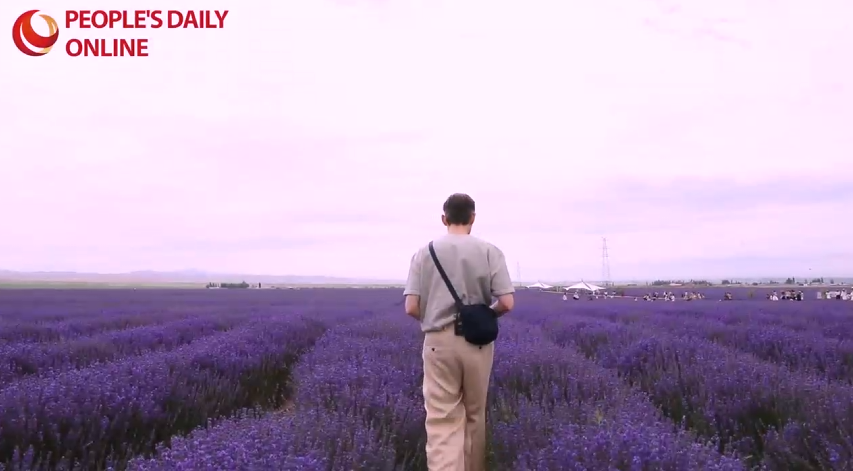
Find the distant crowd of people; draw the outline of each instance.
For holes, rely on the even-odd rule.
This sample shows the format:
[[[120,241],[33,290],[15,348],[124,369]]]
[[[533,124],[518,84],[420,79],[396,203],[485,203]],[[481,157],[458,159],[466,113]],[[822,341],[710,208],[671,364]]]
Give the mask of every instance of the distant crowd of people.
[[[676,301],[677,298],[675,292],[664,292],[662,293],[655,292],[646,294],[641,298],[645,301],[656,301],[660,300],[667,301]],[[683,300],[688,300],[686,301],[705,299],[705,295],[698,292],[683,292],[680,297]]]
[[[698,292],[683,292],[679,297],[673,292],[664,291],[666,292],[658,292],[648,293],[642,296],[642,298],[634,297],[635,302],[641,299],[644,301],[669,301],[673,302],[679,299],[688,301],[695,300],[701,300],[706,298],[705,294]],[[592,300],[601,298],[604,299],[617,297],[617,292],[612,292],[605,291],[601,292],[588,294],[588,299]],[[580,300],[581,294],[577,291],[570,295],[573,300]],[[732,293],[727,292],[724,296],[723,300],[733,300]],[[569,293],[563,294],[563,301],[569,300]],[[619,297],[625,297],[623,294]]]
[[[772,301],[787,300],[791,300],[802,301],[804,297],[803,291],[786,290],[782,291],[781,295],[774,291],[767,295],[767,299]]]
[[[818,299],[843,300],[853,301],[853,292],[848,292],[845,288],[844,290],[830,291],[818,292]]]
[[[675,301],[679,299],[687,301],[707,299],[705,295],[699,292],[683,292],[679,297],[673,292],[658,292],[648,293],[640,297],[634,296],[635,302],[641,299],[644,301]],[[766,299],[772,301],[786,300],[797,301],[803,301],[805,296],[802,290],[784,290],[780,292],[776,291],[766,294]],[[838,291],[826,291],[817,293],[818,299],[848,300],[853,301],[853,291],[848,292],[846,289]],[[587,294],[589,300],[610,298],[621,297],[625,297],[624,293],[601,291]],[[570,295],[568,292],[563,294],[563,301],[567,301],[571,295],[572,300],[580,300],[582,294],[576,291]],[[725,292],[722,299],[724,301],[734,300],[732,292]],[[748,298],[752,298],[752,293],[750,293]]]
[[[600,292],[592,292],[588,294],[588,300],[600,299],[599,298],[605,299],[609,298],[612,299],[616,297],[618,293],[611,291],[602,291]],[[580,300],[581,295],[577,290],[571,296],[573,300]],[[563,301],[567,301],[569,298],[567,292],[563,296]]]

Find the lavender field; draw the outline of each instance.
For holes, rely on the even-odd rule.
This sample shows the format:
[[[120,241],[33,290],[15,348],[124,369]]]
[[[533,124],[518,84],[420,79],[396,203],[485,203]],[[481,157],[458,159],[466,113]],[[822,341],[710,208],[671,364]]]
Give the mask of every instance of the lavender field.
[[[40,470],[425,470],[420,344],[422,337],[415,322],[403,315],[401,290],[208,290],[0,291],[0,470]],[[497,346],[490,401],[490,461],[492,470],[851,470],[853,464],[853,303],[812,300],[801,302],[635,302],[625,299],[569,302],[547,293],[519,292],[516,311],[506,317]]]

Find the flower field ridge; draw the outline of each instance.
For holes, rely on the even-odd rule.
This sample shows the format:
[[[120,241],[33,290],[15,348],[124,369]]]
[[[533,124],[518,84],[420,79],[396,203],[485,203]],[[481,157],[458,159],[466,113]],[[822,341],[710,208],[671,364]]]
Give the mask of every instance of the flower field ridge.
[[[0,298],[0,470],[211,470],[426,471],[421,349],[423,338],[416,322],[403,314],[400,290],[311,289],[307,290],[53,291],[36,300],[37,292],[12,292]],[[517,293],[518,309],[501,321],[488,404],[488,461],[492,471],[683,471],[702,470],[839,471],[853,469],[853,374],[848,324],[853,312],[849,303],[811,300],[797,303],[689,301],[671,303],[624,300],[562,301],[559,297],[533,291]]]
[[[0,392],[0,459],[20,469],[63,467],[62,462],[78,464],[87,469],[102,467],[108,458],[115,460],[152,450],[155,444],[168,439],[173,434],[188,431],[212,418],[257,405],[276,405],[285,400],[290,388],[290,367],[324,330],[320,324],[286,315],[260,319],[234,330],[205,338],[168,352],[153,353],[86,368],[61,372],[53,376],[21,380],[10,385]]]
[[[80,337],[46,346],[38,343],[19,343],[0,346],[0,384],[6,384],[15,379],[30,375],[48,374],[73,369],[77,369],[97,363],[110,361],[133,355],[139,355],[155,351],[171,350],[190,343],[201,338],[231,329],[248,319],[249,315],[230,315],[215,318],[203,317],[190,317],[172,322],[110,331],[86,337]]]

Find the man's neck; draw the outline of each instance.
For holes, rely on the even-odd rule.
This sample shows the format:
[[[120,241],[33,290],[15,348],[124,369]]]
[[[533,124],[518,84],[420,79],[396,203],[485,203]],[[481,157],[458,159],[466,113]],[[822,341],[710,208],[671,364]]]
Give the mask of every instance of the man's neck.
[[[470,231],[471,231],[469,226],[462,226],[452,225],[448,227],[448,234],[457,235],[470,235]]]

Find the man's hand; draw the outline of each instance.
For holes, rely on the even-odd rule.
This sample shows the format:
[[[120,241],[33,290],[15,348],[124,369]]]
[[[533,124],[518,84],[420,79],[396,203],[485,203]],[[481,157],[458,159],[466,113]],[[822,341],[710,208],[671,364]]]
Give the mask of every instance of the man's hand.
[[[514,308],[514,298],[513,294],[506,294],[497,297],[497,300],[491,307],[496,313],[499,317],[509,312]]]

